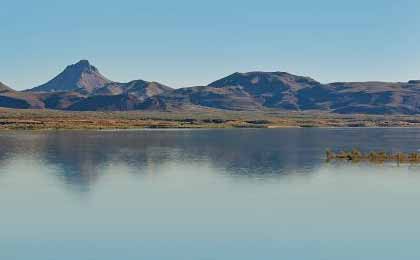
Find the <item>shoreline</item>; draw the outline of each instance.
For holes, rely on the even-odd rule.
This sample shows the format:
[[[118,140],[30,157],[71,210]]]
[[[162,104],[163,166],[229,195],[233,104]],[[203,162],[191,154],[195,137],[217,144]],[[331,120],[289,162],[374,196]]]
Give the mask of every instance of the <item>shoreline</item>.
[[[343,115],[314,112],[290,112],[268,111],[259,112],[251,111],[209,111],[189,112],[185,111],[177,112],[154,112],[140,111],[118,112],[80,112],[49,110],[25,110],[0,108],[0,130],[108,130],[165,129],[233,129],[238,128],[261,129],[290,128],[420,128],[420,117],[403,115]]]

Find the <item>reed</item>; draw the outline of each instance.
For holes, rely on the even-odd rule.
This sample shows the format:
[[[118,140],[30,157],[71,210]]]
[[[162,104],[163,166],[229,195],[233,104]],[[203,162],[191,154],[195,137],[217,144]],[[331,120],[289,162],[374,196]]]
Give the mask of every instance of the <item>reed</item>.
[[[410,163],[420,163],[420,153],[415,152],[407,153],[402,152],[394,153],[388,153],[384,151],[371,151],[363,154],[360,150],[356,149],[349,151],[344,151],[334,152],[327,148],[326,153],[326,157],[327,161],[339,160],[344,161],[360,162],[365,161],[378,163],[387,162]]]

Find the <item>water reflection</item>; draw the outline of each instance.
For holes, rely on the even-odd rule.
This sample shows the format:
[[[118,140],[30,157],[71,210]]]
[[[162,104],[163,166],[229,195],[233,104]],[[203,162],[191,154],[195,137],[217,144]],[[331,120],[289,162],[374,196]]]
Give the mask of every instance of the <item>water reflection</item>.
[[[401,149],[405,151],[416,150],[420,131],[413,129],[280,129],[272,130],[130,131],[106,132],[0,132],[0,259],[120,259],[204,259],[260,259],[419,259],[418,245],[420,209],[417,205],[420,198],[420,171],[418,166],[389,164],[383,165],[340,163],[326,164],[323,159],[325,148],[348,149],[357,146],[361,149]]]
[[[360,147],[360,149],[417,150],[416,140],[420,139],[420,131],[403,129],[367,129],[363,130],[339,129],[279,129],[275,130],[192,130],[140,131],[44,132],[4,132],[0,134],[0,174],[3,166],[14,161],[34,160],[44,167],[52,168],[55,175],[68,185],[77,187],[79,190],[86,191],[109,169],[116,165],[122,165],[134,174],[159,174],[159,168],[169,164],[175,172],[184,165],[196,165],[198,171],[202,167],[211,167],[218,174],[264,178],[270,178],[299,173],[310,174],[324,165],[324,152],[326,148],[341,149]]]

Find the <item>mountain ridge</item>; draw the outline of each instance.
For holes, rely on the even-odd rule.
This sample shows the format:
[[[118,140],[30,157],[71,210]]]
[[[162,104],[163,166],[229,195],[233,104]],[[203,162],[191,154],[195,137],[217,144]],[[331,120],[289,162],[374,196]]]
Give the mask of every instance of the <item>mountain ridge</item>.
[[[123,83],[110,80],[101,74],[98,69],[87,60],[82,60],[74,64],[68,66],[58,75],[43,85],[24,91],[15,91],[0,82],[0,106],[19,108],[44,108],[66,110],[89,111],[110,111],[147,110],[170,111],[208,109],[243,111],[271,110],[292,111],[317,111],[347,114],[357,113],[376,114],[420,114],[420,80],[411,80],[407,82],[383,82],[379,81],[359,82],[336,82],[325,84],[321,83],[310,77],[296,75],[286,72],[276,71],[272,72],[256,71],[242,73],[237,72],[212,82],[206,86],[198,86],[175,89],[154,81],[147,81],[139,79]]]

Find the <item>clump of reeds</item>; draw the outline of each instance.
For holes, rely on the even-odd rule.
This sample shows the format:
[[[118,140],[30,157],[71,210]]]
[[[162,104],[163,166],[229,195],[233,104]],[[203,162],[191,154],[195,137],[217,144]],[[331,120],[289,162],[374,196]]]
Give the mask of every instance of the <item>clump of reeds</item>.
[[[367,153],[363,153],[357,149],[354,149],[350,151],[341,151],[337,153],[332,152],[331,150],[327,149],[326,154],[327,161],[338,160],[343,160],[356,162],[365,161],[378,163],[385,162],[411,163],[420,163],[420,153],[415,152],[409,153],[397,152],[399,153],[388,153],[384,151],[372,151]]]

